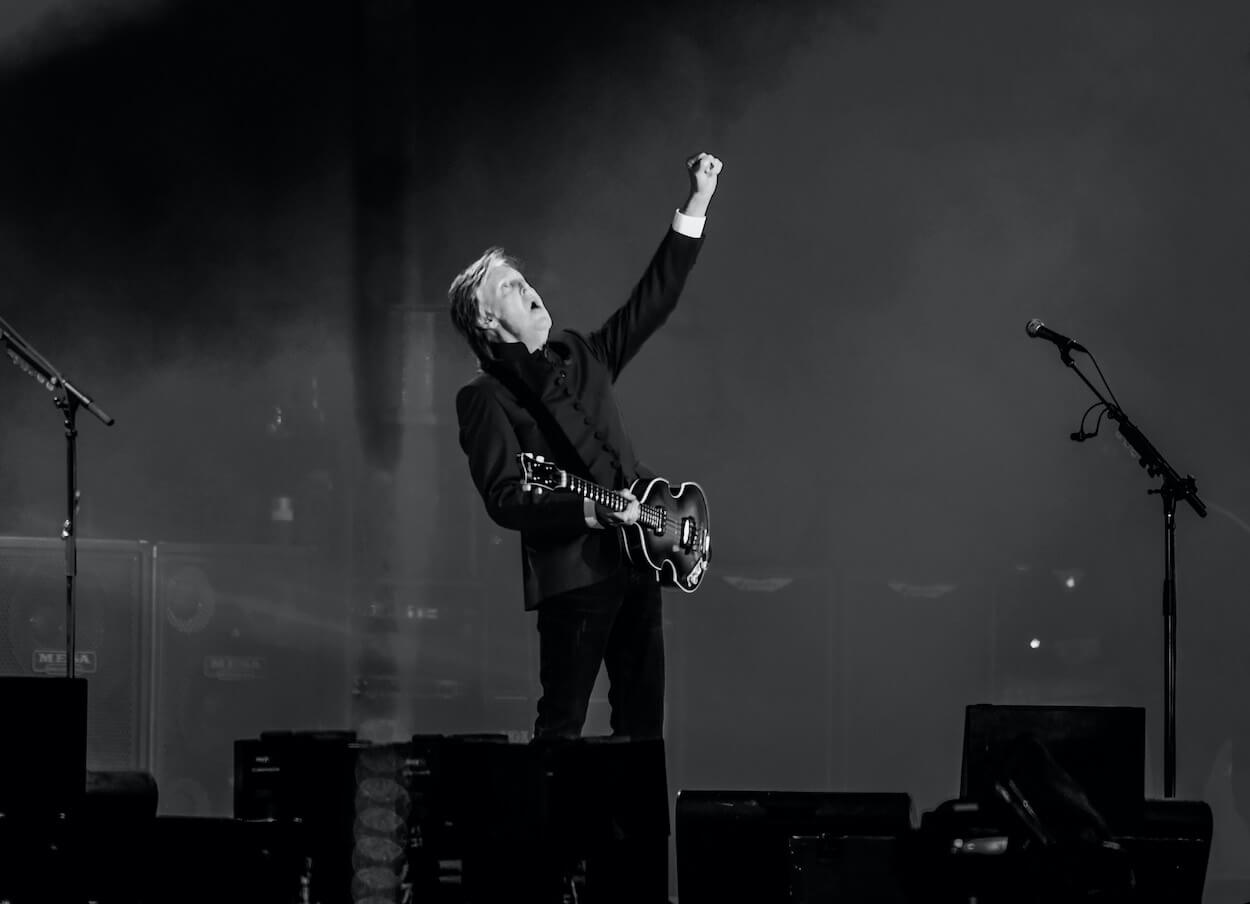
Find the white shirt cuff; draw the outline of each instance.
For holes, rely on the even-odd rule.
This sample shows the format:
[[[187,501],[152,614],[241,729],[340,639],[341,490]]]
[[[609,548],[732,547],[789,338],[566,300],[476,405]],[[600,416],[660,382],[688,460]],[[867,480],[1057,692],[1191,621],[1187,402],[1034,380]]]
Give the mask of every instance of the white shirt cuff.
[[[672,224],[672,229],[680,234],[693,238],[702,238],[706,216],[692,216],[685,214],[679,210],[675,212]]]
[[[596,511],[596,505],[594,501],[588,498],[583,499],[584,518],[588,527],[595,529],[603,529],[603,525],[599,522]]]

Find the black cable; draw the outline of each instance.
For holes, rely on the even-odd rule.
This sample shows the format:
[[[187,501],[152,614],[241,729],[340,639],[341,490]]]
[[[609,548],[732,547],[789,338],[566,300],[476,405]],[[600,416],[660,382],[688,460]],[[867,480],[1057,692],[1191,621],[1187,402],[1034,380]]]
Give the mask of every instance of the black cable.
[[[1075,441],[1083,441],[1098,435],[1098,431],[1102,418],[1106,413],[1107,408],[1106,403],[1100,401],[1093,404],[1087,408],[1082,417],[1077,431],[1069,436]],[[1100,411],[1092,432],[1088,433],[1085,432],[1085,423],[1090,413],[1099,408],[1104,409]]]
[[[1102,372],[1095,357],[1092,353],[1086,352],[1087,355],[1093,363],[1097,372],[1113,402],[1117,408],[1121,408],[1120,404],[1109,384]]]

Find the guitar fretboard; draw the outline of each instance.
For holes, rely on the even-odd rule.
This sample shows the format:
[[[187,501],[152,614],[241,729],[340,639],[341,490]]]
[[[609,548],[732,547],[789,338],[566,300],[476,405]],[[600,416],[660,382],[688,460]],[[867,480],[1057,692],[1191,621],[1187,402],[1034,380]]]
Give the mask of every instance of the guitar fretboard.
[[[606,506],[615,511],[622,511],[628,507],[629,500],[621,494],[574,475],[567,475],[567,486],[572,490],[595,502]],[[640,522],[646,526],[658,531],[664,529],[665,513],[663,509],[640,503]]]

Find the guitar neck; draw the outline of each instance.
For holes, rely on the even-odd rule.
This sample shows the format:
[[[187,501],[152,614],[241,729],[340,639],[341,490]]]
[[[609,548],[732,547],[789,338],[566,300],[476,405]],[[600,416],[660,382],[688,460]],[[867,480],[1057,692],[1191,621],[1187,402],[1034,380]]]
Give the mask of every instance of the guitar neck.
[[[569,473],[566,484],[569,489],[593,501],[618,512],[627,509],[630,500],[621,494]],[[640,503],[640,521],[651,527],[659,527],[665,514],[657,507]]]

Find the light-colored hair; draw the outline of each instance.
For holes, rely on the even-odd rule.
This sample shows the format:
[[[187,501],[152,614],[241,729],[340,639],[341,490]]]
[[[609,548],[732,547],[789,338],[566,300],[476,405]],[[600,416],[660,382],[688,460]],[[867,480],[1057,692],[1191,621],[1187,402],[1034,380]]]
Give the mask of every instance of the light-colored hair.
[[[506,265],[521,270],[520,261],[499,247],[491,247],[453,279],[448,291],[449,312],[454,325],[468,343],[480,364],[484,365],[494,359],[487,333],[477,324],[481,313],[479,291],[490,269],[498,265]]]

